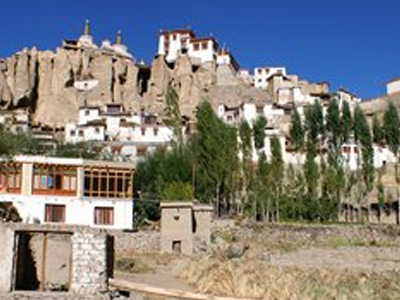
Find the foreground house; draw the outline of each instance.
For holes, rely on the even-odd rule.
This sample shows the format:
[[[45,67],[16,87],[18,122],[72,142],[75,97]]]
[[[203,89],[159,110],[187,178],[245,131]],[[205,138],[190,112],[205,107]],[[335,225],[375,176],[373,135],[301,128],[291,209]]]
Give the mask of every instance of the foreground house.
[[[11,161],[3,161],[0,166],[0,202],[12,203],[16,208],[24,222],[45,223],[59,223],[121,229],[132,229],[132,195],[133,165],[128,163],[120,163],[79,159],[45,157],[41,156],[17,156]]]

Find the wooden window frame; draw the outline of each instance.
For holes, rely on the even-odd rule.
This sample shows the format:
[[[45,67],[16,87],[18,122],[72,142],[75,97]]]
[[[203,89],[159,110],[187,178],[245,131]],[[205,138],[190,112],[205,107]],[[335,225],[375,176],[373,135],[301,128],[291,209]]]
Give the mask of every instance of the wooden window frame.
[[[94,224],[97,225],[114,225],[115,218],[114,213],[114,207],[100,207],[100,206],[94,208]]]
[[[0,166],[0,193],[21,194],[22,178],[22,163],[8,162],[10,163],[2,163]]]
[[[78,171],[76,166],[46,165],[36,164],[33,166],[32,187],[32,195],[50,195],[73,196],[77,196],[78,180]]]
[[[65,223],[66,217],[66,205],[56,204],[45,204],[45,215],[44,219],[46,223]],[[59,214],[61,215],[56,215]],[[61,218],[56,218],[59,217]]]
[[[92,198],[110,198],[119,199],[117,198],[130,199],[132,192],[132,171],[125,169],[92,168],[85,168],[84,173],[84,196]]]

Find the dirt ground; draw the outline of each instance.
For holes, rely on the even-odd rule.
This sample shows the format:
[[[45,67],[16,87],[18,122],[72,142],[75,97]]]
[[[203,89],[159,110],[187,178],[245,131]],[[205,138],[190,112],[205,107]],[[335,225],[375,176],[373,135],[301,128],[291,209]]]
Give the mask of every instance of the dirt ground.
[[[212,243],[208,252],[198,253],[191,257],[162,255],[154,253],[132,253],[128,255],[134,267],[118,271],[116,277],[161,287],[226,296],[232,296],[259,299],[348,299],[400,299],[400,228],[387,226],[341,225],[332,226],[287,224],[283,225],[242,222],[236,226],[215,228],[212,235]]]

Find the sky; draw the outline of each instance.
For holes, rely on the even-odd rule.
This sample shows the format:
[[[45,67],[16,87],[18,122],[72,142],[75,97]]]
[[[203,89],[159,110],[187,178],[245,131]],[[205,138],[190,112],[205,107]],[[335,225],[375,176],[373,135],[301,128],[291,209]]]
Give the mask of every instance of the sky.
[[[326,81],[331,84],[331,90],[345,88],[365,99],[373,98],[385,93],[387,81],[400,77],[400,44],[399,31],[400,1],[392,0],[248,0],[176,0],[154,1],[120,0],[116,1],[92,0],[70,0],[66,1],[44,0],[30,0],[18,1],[2,0],[0,24],[0,57],[5,58],[26,47],[36,47],[41,50],[54,50],[61,45],[63,39],[76,39],[81,35],[86,18],[90,20],[95,41],[100,44],[102,40],[108,38],[115,41],[116,31],[122,30],[124,42],[136,58],[150,64],[157,51],[158,43],[158,34],[161,29],[191,28],[199,36],[212,36],[231,51],[242,68],[251,69],[262,66],[285,66],[290,74],[296,74],[306,80],[317,82]]]

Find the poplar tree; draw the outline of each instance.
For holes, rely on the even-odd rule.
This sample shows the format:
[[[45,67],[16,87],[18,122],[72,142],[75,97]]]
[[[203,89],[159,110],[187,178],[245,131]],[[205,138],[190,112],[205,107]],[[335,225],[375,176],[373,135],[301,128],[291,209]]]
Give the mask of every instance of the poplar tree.
[[[304,146],[304,141],[305,135],[304,130],[299,112],[298,112],[297,108],[294,108],[291,115],[291,119],[290,130],[289,132],[291,140],[297,151],[301,151],[301,150]]]
[[[223,123],[215,113],[208,101],[203,101],[199,106],[196,115],[197,120],[196,127],[196,132],[193,138],[193,153],[195,153],[197,169],[200,174],[202,188],[209,191],[208,195],[214,197],[218,216],[222,208],[229,209],[233,195],[234,182],[238,164],[238,158],[237,133],[236,129]],[[210,187],[214,187],[214,192],[210,192]],[[222,206],[221,200],[223,200],[224,206]]]
[[[181,147],[183,143],[182,121],[179,103],[179,97],[176,91],[173,87],[169,86],[167,91],[166,100],[165,116],[164,123],[168,126],[172,128],[175,140],[175,146]]]
[[[398,174],[398,155],[400,144],[400,120],[398,112],[396,108],[392,102],[390,102],[387,110],[384,115],[384,129],[385,139],[389,149],[394,155],[396,159],[395,170],[396,181],[399,182],[400,180]]]
[[[372,137],[371,132],[366,119],[365,115],[363,111],[358,104],[355,109],[354,126],[354,132],[355,140],[361,145],[362,167],[363,178],[367,191],[371,191],[373,187],[374,179],[374,169],[373,158],[374,156],[372,144]]]
[[[271,151],[270,174],[270,181],[273,193],[272,194],[275,199],[275,209],[276,221],[280,222],[279,221],[280,198],[282,194],[282,189],[284,173],[284,162],[283,162],[281,146],[279,139],[275,134],[271,139]]]
[[[340,145],[341,124],[340,115],[339,105],[337,99],[334,99],[330,101],[329,106],[327,110],[326,121],[326,128],[328,133],[329,141],[330,146],[337,152]]]
[[[352,126],[352,117],[349,103],[347,101],[343,101],[342,103],[341,116],[341,133],[342,143],[347,143],[349,140],[349,138]]]
[[[247,121],[243,121],[239,126],[240,148],[240,152],[242,157],[241,162],[241,177],[242,189],[244,197],[246,198],[245,203],[247,203],[248,194],[250,193],[252,178],[253,177],[252,170],[252,130],[250,126]],[[241,213],[243,209],[243,205],[241,205],[240,211]]]
[[[267,119],[263,116],[259,116],[255,121],[253,125],[254,142],[255,148],[256,148],[258,152],[265,146],[265,139],[266,135],[265,132],[265,128],[267,124]]]
[[[378,115],[374,115],[373,120],[373,142],[377,144],[382,144],[384,139],[384,131],[377,116]]]

